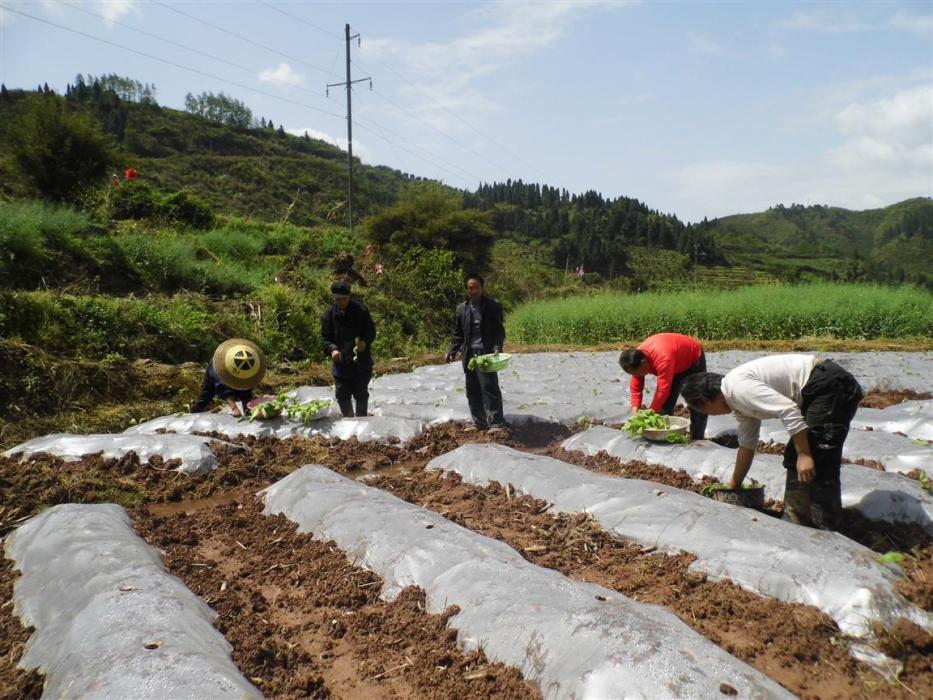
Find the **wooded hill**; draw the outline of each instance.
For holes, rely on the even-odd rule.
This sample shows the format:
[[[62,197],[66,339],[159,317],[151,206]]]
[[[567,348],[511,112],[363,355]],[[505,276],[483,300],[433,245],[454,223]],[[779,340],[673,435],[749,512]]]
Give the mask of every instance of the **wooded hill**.
[[[916,198],[883,209],[859,212],[824,206],[779,205],[758,214],[737,215],[690,225],[630,197],[607,198],[593,190],[579,195],[545,184],[511,181],[482,184],[474,191],[458,192],[464,209],[488,212],[498,240],[526,246],[541,263],[557,270],[574,272],[581,265],[590,284],[627,277],[631,290],[685,285],[738,286],[751,281],[833,279],[933,283],[933,201]],[[345,224],[346,153],[325,141],[291,135],[264,118],[256,120],[244,104],[222,95],[187,96],[187,113],[157,105],[154,87],[116,76],[78,78],[61,97],[44,88],[34,92],[0,89],[0,149],[9,154],[10,131],[31,98],[65,101],[69,108],[91,114],[114,147],[111,167],[116,170],[134,167],[145,181],[164,193],[188,191],[208,204],[215,213],[302,225]],[[356,163],[355,218],[361,219],[389,208],[416,177],[387,167]],[[6,159],[0,159],[0,196],[29,199],[40,194]]]

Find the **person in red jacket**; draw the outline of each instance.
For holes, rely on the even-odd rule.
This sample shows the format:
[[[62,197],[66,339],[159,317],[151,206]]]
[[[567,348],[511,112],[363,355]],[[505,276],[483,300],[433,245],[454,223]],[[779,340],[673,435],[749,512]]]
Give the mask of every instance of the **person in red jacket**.
[[[657,387],[650,408],[659,414],[673,415],[681,386],[685,379],[692,374],[706,371],[706,361],[702,346],[696,339],[678,333],[659,333],[649,337],[636,348],[622,350],[618,361],[624,371],[632,377],[630,386],[632,410],[641,409],[645,375],[650,374],[657,376]],[[708,415],[690,409],[690,439],[704,439]]]

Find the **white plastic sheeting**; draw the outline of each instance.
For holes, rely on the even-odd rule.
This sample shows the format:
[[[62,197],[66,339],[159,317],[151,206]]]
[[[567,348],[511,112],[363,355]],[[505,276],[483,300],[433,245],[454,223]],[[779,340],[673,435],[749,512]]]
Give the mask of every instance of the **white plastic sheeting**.
[[[361,441],[393,442],[409,440],[422,432],[422,425],[419,421],[388,416],[375,416],[355,418],[324,418],[305,426],[302,422],[283,418],[268,420],[245,421],[223,413],[200,413],[161,417],[129,428],[123,434],[157,434],[160,430],[184,434],[217,432],[231,438],[250,435],[262,438],[288,439],[294,437],[312,437],[318,435],[343,439],[354,437]]]
[[[524,453],[501,445],[464,445],[431,461],[427,468],[456,472],[468,483],[483,486],[494,480],[552,504],[550,512],[591,513],[604,529],[643,545],[658,547],[672,552],[687,551],[699,557],[689,568],[707,573],[713,579],[728,579],[753,592],[785,601],[817,606],[835,620],[843,632],[855,636],[867,636],[874,621],[888,626],[902,616],[933,630],[933,618],[911,605],[894,589],[898,577],[878,561],[878,554],[836,533],[810,530],[739,507],[720,503],[696,494],[646,481],[601,475],[552,458]]]
[[[507,420],[516,424],[530,419],[571,424],[583,415],[609,422],[623,422],[629,414],[629,378],[618,366],[618,352],[552,353],[514,354],[508,368],[499,374]],[[465,396],[462,365],[454,363],[421,367],[412,372],[378,377],[370,383],[370,411],[376,415],[410,419],[430,424],[451,420],[470,420],[469,412]],[[929,367],[933,362],[933,353],[829,353],[835,360],[851,371],[865,388],[930,390]],[[747,361],[768,354],[764,352],[729,351],[707,353],[708,370],[724,373]],[[332,387],[302,387],[293,394],[302,401],[333,397]],[[648,376],[646,396],[649,400],[655,384],[655,377]]]
[[[124,510],[117,505],[67,505],[55,506],[20,527],[7,539],[6,552],[23,574],[14,587],[14,608],[25,625],[35,627],[19,666],[39,669],[46,675],[44,698],[262,698],[231,661],[229,644],[212,625],[215,613],[177,579],[165,572],[158,553],[136,535]]]
[[[563,449],[594,455],[602,451],[623,461],[636,460],[683,470],[696,480],[709,475],[723,482],[728,481],[734,466],[736,451],[707,441],[698,441],[685,445],[669,445],[652,443],[603,426],[597,426],[568,438],[562,445]],[[891,522],[916,523],[933,534],[933,495],[924,490],[919,482],[900,475],[851,464],[843,464],[841,480],[843,506],[854,508],[869,519]],[[766,498],[783,500],[786,474],[780,456],[767,454],[757,454],[748,476],[764,486]]]
[[[306,466],[264,490],[267,514],[281,513],[321,540],[334,540],[350,559],[384,577],[383,598],[392,599],[406,586],[420,586],[426,593],[428,612],[437,613],[454,604],[461,610],[451,621],[467,649],[482,646],[489,659],[520,668],[525,678],[539,683],[546,698],[719,698],[719,683],[727,682],[738,690],[740,697],[792,697],[780,686],[695,633],[664,608],[638,603],[600,586],[572,581],[556,572],[531,565],[506,545],[456,525],[438,514],[406,503],[387,493],[344,478],[320,466]]]
[[[882,427],[884,419],[876,420],[872,414],[864,415],[872,409],[859,409],[852,427],[843,446],[843,459],[852,462],[862,459],[876,461],[884,465],[887,471],[902,473],[911,471],[918,468],[933,472],[933,447],[918,441],[886,431]],[[707,437],[714,437],[726,434],[736,434],[737,425],[733,415],[709,416],[706,432]],[[789,439],[788,433],[778,419],[762,421],[760,436],[761,441],[785,444]],[[933,401],[921,403],[933,406]],[[910,409],[901,409],[905,413]]]
[[[87,455],[101,453],[107,458],[120,458],[130,452],[135,452],[144,464],[152,456],[160,456],[165,460],[181,460],[177,471],[190,475],[203,473],[215,469],[218,461],[210,448],[213,439],[199,436],[167,434],[151,435],[120,435],[104,434],[76,435],[64,433],[56,433],[27,441],[3,453],[7,457],[22,455],[24,460],[37,453],[45,453],[57,456],[67,461],[76,461]],[[242,449],[228,443],[222,443],[232,450]]]
[[[933,441],[933,400],[908,401],[882,409],[861,408],[852,423],[852,428],[863,429],[871,428],[876,431],[883,431],[893,433],[901,433],[911,438]]]
[[[164,431],[182,434],[207,433],[216,432],[230,438],[236,438],[245,436],[268,437],[274,437],[274,431],[264,422],[260,421],[250,422],[236,418],[229,414],[199,413],[163,416],[130,427],[122,432],[126,435],[152,435]]]

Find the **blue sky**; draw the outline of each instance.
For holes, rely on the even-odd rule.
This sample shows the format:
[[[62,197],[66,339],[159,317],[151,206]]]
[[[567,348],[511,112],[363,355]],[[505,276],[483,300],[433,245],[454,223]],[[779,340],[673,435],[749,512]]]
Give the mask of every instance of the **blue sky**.
[[[361,34],[361,46],[352,48],[354,78],[373,77],[373,92],[364,82],[354,87],[354,152],[370,164],[382,164],[463,187],[509,178],[550,183],[578,193],[593,188],[608,196],[628,195],[687,221],[764,209],[776,203],[826,204],[866,210],[912,197],[933,195],[933,5],[929,2],[816,3],[772,2],[281,2],[179,2],[171,0],[0,0],[0,71],[0,80],[9,87],[31,87],[44,82],[60,92],[75,74],[117,73],[157,85],[159,103],[181,109],[186,92],[222,91],[246,102],[256,114],[297,133],[305,132],[346,146],[345,92],[323,86],[345,79],[343,25]]]

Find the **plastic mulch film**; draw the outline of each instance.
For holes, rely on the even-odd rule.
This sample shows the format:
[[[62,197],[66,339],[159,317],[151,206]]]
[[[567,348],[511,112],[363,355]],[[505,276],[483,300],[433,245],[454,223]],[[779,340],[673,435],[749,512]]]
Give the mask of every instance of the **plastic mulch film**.
[[[922,438],[911,438],[884,430],[871,420],[862,416],[868,409],[860,409],[856,417],[861,427],[854,427],[850,430],[843,446],[843,460],[853,462],[860,460],[870,460],[882,464],[886,471],[902,473],[918,469],[933,470],[933,448]],[[737,423],[731,415],[709,416],[706,434],[710,438],[737,433]],[[761,423],[760,441],[786,444],[790,439],[780,420],[766,420]]]
[[[868,429],[893,433],[900,433],[910,438],[933,441],[933,400],[908,401],[882,409],[860,408],[851,424],[851,428],[862,429]]]
[[[243,677],[230,659],[230,645],[212,625],[215,613],[176,578],[165,572],[158,553],[133,532],[128,515],[118,505],[64,505],[53,507],[19,527],[7,540],[6,553],[20,571],[13,598],[15,610],[25,625],[35,627],[20,664],[24,669],[39,668],[45,675],[44,698],[259,698],[263,696]]]
[[[636,460],[682,470],[697,480],[705,476],[711,476],[722,482],[727,482],[735,462],[736,451],[707,441],[698,441],[685,445],[655,444],[603,426],[597,426],[568,438],[561,446],[565,449],[595,455],[602,451],[623,461]],[[917,524],[933,534],[933,495],[924,489],[920,482],[900,475],[851,464],[843,464],[841,475],[843,506],[855,508],[868,519]],[[754,479],[764,486],[766,498],[783,500],[786,473],[780,455],[756,454],[747,478]]]
[[[2,456],[11,457],[21,455],[24,460],[37,453],[45,453],[59,457],[67,461],[75,461],[86,455],[102,453],[105,458],[120,458],[130,452],[135,452],[142,463],[154,456],[160,456],[164,461],[180,460],[177,471],[190,475],[204,473],[217,467],[217,460],[209,445],[213,443],[223,444],[232,450],[241,449],[233,445],[201,436],[169,434],[147,435],[122,435],[102,434],[80,435],[57,433],[30,440],[4,452]]]
[[[449,620],[467,649],[482,647],[489,659],[520,668],[526,678],[539,684],[546,698],[718,698],[721,682],[733,686],[741,697],[782,698],[792,697],[777,684],[689,629],[669,611],[656,606],[637,603],[615,592],[596,585],[573,581],[554,571],[531,565],[507,545],[460,527],[436,513],[409,504],[385,492],[345,478],[317,465],[305,466],[263,491],[267,514],[281,513],[321,540],[333,540],[354,562],[378,573],[384,579],[383,598],[392,599],[406,586],[418,586],[426,592],[427,610],[435,614],[454,604],[461,610]]]
[[[164,416],[130,427],[122,432],[127,435],[137,434],[157,434],[161,431],[183,434],[206,433],[216,432],[230,438],[236,438],[245,436],[266,437],[275,437],[274,430],[264,422],[259,421],[251,422],[236,418],[229,414],[217,413],[192,413],[187,414]]]
[[[896,592],[897,568],[878,562],[878,554],[836,533],[809,529],[763,515],[753,510],[718,502],[694,493],[646,481],[601,475],[552,458],[517,451],[502,445],[473,445],[460,447],[431,461],[427,467],[458,473],[467,483],[484,486],[492,481],[511,485],[519,492],[550,502],[552,512],[590,513],[603,528],[625,539],[673,552],[686,551],[698,556],[689,568],[708,574],[712,579],[728,579],[753,592],[785,601],[816,606],[835,620],[843,632],[855,636],[868,636],[872,622],[889,626],[898,618],[905,617],[932,630],[933,618],[912,605]]]
[[[123,434],[157,434],[159,430],[185,434],[215,432],[231,438],[250,436],[265,438],[287,439],[293,437],[311,437],[319,435],[344,439],[355,437],[361,441],[395,442],[406,441],[420,434],[422,427],[420,421],[401,418],[373,416],[356,418],[322,418],[304,426],[302,422],[281,417],[268,420],[243,420],[224,413],[199,413],[160,417],[127,429]]]

